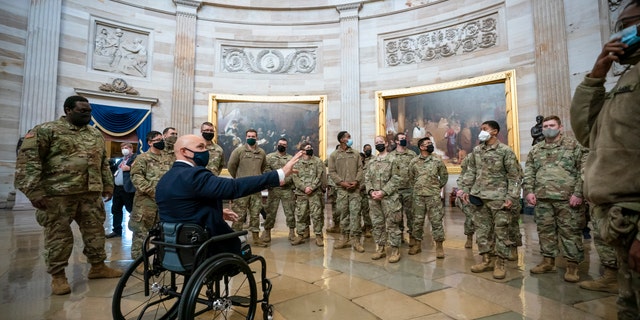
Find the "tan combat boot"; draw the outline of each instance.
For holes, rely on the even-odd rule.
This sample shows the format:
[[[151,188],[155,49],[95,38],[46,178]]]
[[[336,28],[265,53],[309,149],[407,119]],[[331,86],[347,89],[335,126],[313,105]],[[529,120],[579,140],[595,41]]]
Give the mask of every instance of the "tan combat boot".
[[[92,264],[91,268],[88,275],[88,279],[107,278],[117,278],[121,276],[123,272],[119,270],[111,268],[105,265],[103,261],[98,263]]]
[[[324,246],[323,235],[321,234],[316,234],[315,241],[315,242],[318,247],[322,247]]]
[[[264,229],[263,234],[262,232],[261,240],[266,243],[270,243],[271,241],[271,229]]]
[[[390,255],[387,260],[390,263],[397,263],[400,259],[401,257],[399,247],[392,247],[391,250]]]
[[[311,227],[307,226],[304,231],[303,236],[304,239],[309,239],[310,237],[310,228]]]
[[[294,228],[290,228],[289,230],[289,234],[288,237],[289,241],[293,241],[296,237],[296,233]]]
[[[294,239],[295,240],[291,241],[291,245],[293,245],[293,246],[301,244],[305,242],[305,238],[301,235],[297,235]]]
[[[351,239],[352,243],[351,243],[354,250],[360,253],[364,252],[365,251],[359,236]]]
[[[413,238],[412,237],[414,244],[413,246],[410,246],[408,253],[410,255],[414,255],[419,253],[422,252],[421,247],[421,240],[417,240]]]
[[[326,232],[329,233],[341,233],[339,225],[333,225],[335,226],[326,229]]]
[[[568,261],[567,263],[567,267],[566,271],[564,275],[564,280],[568,282],[574,283],[579,281],[578,268],[578,263],[576,262]]]
[[[364,234],[365,238],[372,238],[372,228],[370,226],[366,226],[364,230]]]
[[[504,279],[506,276],[505,259],[501,258],[502,257],[497,257],[495,261],[495,264],[493,272],[493,278],[496,279]]]
[[[259,236],[259,232],[252,232],[253,244],[254,245],[258,247],[267,247],[268,245],[268,244],[262,241]]]
[[[71,291],[70,286],[67,280],[64,269],[63,271],[56,273],[57,274],[52,274],[52,283],[51,281],[52,294],[59,295],[65,295],[70,293]]]
[[[386,256],[385,247],[386,246],[382,245],[376,244],[376,250],[374,254],[371,257],[372,260],[378,260],[385,257]]]
[[[517,246],[510,246],[510,253],[507,259],[510,261],[517,261],[518,259],[518,255]]]
[[[466,248],[472,248],[473,240],[473,234],[469,234],[468,236],[467,234],[467,239],[464,246]]]
[[[349,241],[349,236],[344,234],[341,234],[340,238],[334,243],[334,249],[339,249],[346,248],[350,246]]]
[[[580,282],[579,286],[584,289],[593,291],[597,291],[613,293],[618,293],[618,283],[617,278],[618,270],[610,267],[604,266],[604,273],[601,278]]]
[[[408,244],[410,248],[415,246],[416,244],[416,238],[412,237],[414,236],[409,235],[409,240]]]
[[[487,253],[483,254],[482,255],[482,262],[478,264],[471,266],[470,270],[475,273],[479,273],[494,270],[495,262],[495,257]]]
[[[443,242],[441,241],[436,241],[436,258],[441,259],[442,259],[445,257],[443,247]],[[416,241],[417,243],[417,240]]]
[[[556,271],[555,263],[555,259],[552,257],[544,257],[543,261],[535,267],[531,269],[530,268],[530,273],[535,274],[540,274],[554,272]]]

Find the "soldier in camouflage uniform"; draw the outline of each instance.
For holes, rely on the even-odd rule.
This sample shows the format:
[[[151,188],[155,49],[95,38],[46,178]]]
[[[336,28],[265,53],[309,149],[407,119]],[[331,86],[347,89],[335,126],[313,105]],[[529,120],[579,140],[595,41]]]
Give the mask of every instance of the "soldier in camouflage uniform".
[[[363,183],[360,190],[362,198],[361,204],[361,208],[363,223],[363,231],[365,238],[372,238],[372,225],[371,216],[369,208],[369,201],[366,189]],[[367,165],[372,158],[371,156],[372,152],[372,148],[370,144],[365,144],[363,147],[363,151],[360,155],[362,160],[363,166],[363,172],[366,173]]]
[[[476,273],[489,271],[493,270],[493,278],[498,279],[504,279],[506,275],[505,263],[510,253],[509,245],[513,245],[509,236],[509,226],[511,222],[513,204],[520,200],[521,182],[521,168],[515,154],[509,147],[498,140],[497,135],[500,129],[499,125],[496,121],[491,120],[483,122],[478,139],[483,143],[475,147],[469,161],[466,173],[458,178],[458,195],[465,204],[470,202],[470,195],[475,203],[479,204],[474,223],[476,227],[476,239],[479,251],[482,256],[482,262],[471,267],[471,271]]]
[[[398,191],[400,201],[407,226],[407,232],[409,235],[409,247],[415,246],[415,242],[416,238],[413,235],[413,223],[415,220],[413,214],[413,182],[408,178],[409,164],[418,155],[412,150],[408,149],[408,141],[404,133],[397,133],[394,139],[396,145],[396,149],[390,153],[398,160],[395,160],[399,163],[401,180]],[[404,224],[401,220],[400,225],[402,231]],[[421,233],[424,231],[415,231]]]
[[[213,141],[215,135],[213,123],[209,122],[204,122],[201,126],[201,133],[206,142],[206,148],[209,153],[209,160],[206,168],[212,172],[215,176],[219,176],[223,168],[225,162],[223,149],[217,144]]]
[[[395,263],[399,261],[401,257],[399,249],[401,244],[402,232],[399,225],[402,221],[402,214],[398,191],[398,187],[401,183],[400,169],[401,169],[394,156],[387,151],[388,143],[384,137],[380,136],[376,136],[375,141],[375,147],[378,153],[368,164],[368,168],[365,174],[365,185],[368,197],[373,226],[373,237],[376,244],[376,250],[371,258],[375,261],[386,256],[386,245],[391,246],[391,252],[387,260],[391,263]]]
[[[146,135],[146,140],[150,147],[148,151],[138,156],[134,162],[130,172],[132,184],[136,187],[133,210],[130,214],[128,227],[132,232],[131,256],[134,260],[142,255],[142,245],[150,229],[159,221],[158,210],[155,199],[156,186],[161,177],[170,169],[169,161],[166,154],[163,150],[165,149],[165,142],[160,132],[156,131],[151,131]]]
[[[271,229],[274,227],[279,204],[282,202],[283,209],[286,221],[286,224],[289,229],[289,240],[293,241],[295,237],[296,219],[294,215],[294,210],[295,206],[293,188],[294,188],[292,176],[286,178],[284,186],[269,188],[268,193],[267,201],[265,209],[267,214],[264,224],[264,229],[261,240],[266,243],[271,242]],[[268,171],[280,169],[293,157],[287,153],[288,142],[286,138],[280,138],[277,142],[277,151],[270,153],[266,155],[266,170]]]
[[[249,129],[245,132],[246,140],[246,144],[242,145],[233,150],[228,163],[228,168],[229,172],[233,178],[238,178],[259,175],[266,171],[266,152],[256,144],[258,136],[256,129]],[[244,224],[249,216],[249,230],[252,235],[254,245],[262,247],[267,247],[268,243],[263,242],[259,237],[260,223],[259,215],[262,208],[262,198],[261,192],[260,192],[234,200],[231,209],[239,215],[238,221],[234,222],[232,228],[237,231],[242,230]]]
[[[562,134],[563,127],[560,119],[556,116],[548,116],[543,119],[543,133],[545,140],[534,145],[529,153],[526,163],[523,187],[526,202],[535,207],[535,218],[543,261],[529,271],[533,274],[555,272],[555,258],[558,253],[558,240],[562,245],[564,256],[568,263],[564,279],[569,282],[575,282],[579,281],[578,270],[578,264],[584,260],[584,255],[582,241],[582,227],[584,219],[584,215],[579,209],[582,204],[582,186],[581,169],[586,150],[573,139]]]
[[[324,213],[322,209],[323,195],[322,188],[326,181],[326,174],[325,167],[321,159],[313,155],[313,150],[310,142],[303,142],[300,146],[300,150],[305,150],[305,155],[294,165],[294,169],[297,173],[292,175],[293,179],[295,198],[296,231],[297,235],[291,244],[296,245],[303,243],[305,241],[304,232],[310,228],[307,222],[311,218],[315,235],[315,241],[316,245],[321,247],[324,245],[322,232],[324,225]]]
[[[473,222],[473,218],[476,213],[476,206],[472,204],[466,204],[462,202],[460,198],[456,196],[455,204],[462,210],[465,216],[464,229],[464,233],[467,237],[464,247],[467,248],[472,248],[473,235],[475,232],[475,226]],[[470,158],[471,154],[469,154],[461,161],[461,171],[460,176],[462,176],[466,173],[467,169],[468,162]]]
[[[603,240],[600,234],[599,222],[595,216],[593,221],[592,219],[594,245],[598,254],[603,271],[603,275],[599,279],[583,281],[579,283],[580,287],[587,290],[597,291],[613,293],[618,293],[618,284],[617,280],[618,268],[617,258],[615,248]]]
[[[418,141],[418,145],[420,149],[420,155],[412,160],[409,164],[408,177],[409,183],[413,185],[413,221],[411,221],[413,233],[412,234],[414,246],[410,246],[409,254],[413,255],[421,252],[421,244],[423,237],[425,218],[427,214],[431,225],[432,236],[436,244],[436,257],[440,259],[444,258],[443,242],[445,238],[443,223],[444,214],[442,201],[440,196],[441,190],[446,184],[448,180],[448,175],[447,168],[439,157],[433,154],[435,148],[429,138],[423,138]]]
[[[348,247],[350,242],[353,248],[358,252],[364,252],[364,248],[361,241],[361,202],[360,185],[363,181],[363,176],[362,163],[359,153],[351,148],[352,142],[350,134],[344,130],[338,133],[337,139],[340,143],[340,147],[329,156],[329,177],[336,185],[336,206],[335,210],[339,212],[340,216],[341,238],[333,244],[335,249],[339,249]]]
[[[105,220],[105,209],[101,196],[107,200],[111,199],[114,187],[106,153],[104,139],[98,130],[88,125],[91,119],[91,106],[86,98],[78,96],[70,96],[64,103],[64,111],[66,115],[57,120],[38,125],[28,132],[19,151],[16,164],[15,187],[24,193],[36,209],[36,221],[44,227],[45,259],[48,273],[52,275],[52,293],[58,295],[68,294],[71,290],[65,274],[65,269],[72,251],[74,239],[70,223],[75,220],[82,234],[84,248],[83,252],[91,266],[88,279],[121,277],[122,272],[108,267],[103,263],[106,258],[103,224]]]
[[[522,199],[518,198],[513,204],[511,208],[511,220],[509,226],[509,238],[510,242],[509,249],[509,256],[506,258],[510,261],[518,261],[518,252],[517,248],[523,245],[522,239],[522,235],[520,229],[520,216],[522,212]],[[518,166],[520,178],[524,176],[524,172],[521,166]],[[521,179],[518,183],[522,183]]]
[[[328,178],[327,181],[327,201],[331,204],[332,214],[332,218],[333,226],[326,229],[326,233],[341,233],[340,226],[340,214],[336,208],[336,186],[332,179]],[[325,167],[328,169],[328,163],[329,159],[328,158],[324,160]],[[336,151],[340,146],[341,145],[336,145]]]
[[[178,133],[174,127],[166,127],[162,133],[165,145],[165,147],[162,151],[164,158],[168,163],[170,168],[175,161],[174,145],[178,137]]]

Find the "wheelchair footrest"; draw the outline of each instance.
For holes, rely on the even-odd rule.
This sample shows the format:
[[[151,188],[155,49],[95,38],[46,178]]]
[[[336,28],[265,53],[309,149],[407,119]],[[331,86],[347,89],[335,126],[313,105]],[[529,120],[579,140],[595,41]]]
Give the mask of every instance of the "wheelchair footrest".
[[[228,298],[232,303],[235,306],[249,307],[250,305],[250,300],[248,297],[242,296],[229,296]]]

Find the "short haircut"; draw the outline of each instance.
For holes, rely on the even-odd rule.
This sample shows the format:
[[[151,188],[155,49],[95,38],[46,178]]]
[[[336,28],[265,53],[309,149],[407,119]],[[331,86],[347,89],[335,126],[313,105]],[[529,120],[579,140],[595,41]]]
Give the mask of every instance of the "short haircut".
[[[402,132],[398,133],[397,133],[394,138],[394,141],[399,141],[399,136],[403,135],[406,139],[406,134]]]
[[[131,143],[127,142],[123,142],[120,144],[121,148],[124,147],[128,147],[133,148],[133,145]]]
[[[163,134],[158,131],[150,131],[146,136],[146,141],[148,142],[154,139],[156,136],[161,135]]]
[[[169,130],[177,130],[173,127],[168,127],[164,129],[162,133],[162,135],[166,134]]]
[[[299,149],[302,150],[304,150],[306,146],[310,145],[312,144],[306,141],[305,141],[301,143],[300,144]]]
[[[249,128],[251,129],[247,129],[245,132],[245,135],[249,133],[250,132],[252,132],[256,134],[257,137],[257,133],[258,134],[256,130],[252,128]]]
[[[371,147],[371,145],[369,144],[365,144],[363,147],[363,149],[367,147],[367,145],[370,149]]]
[[[88,104],[88,100],[84,97],[77,95],[73,95],[75,96],[71,96],[66,99],[63,106],[64,110],[68,110],[67,109],[71,110],[75,108],[77,102],[87,102]]]
[[[209,126],[214,127],[213,123],[206,121],[208,122],[203,122],[201,126],[201,128],[202,130],[202,127],[207,126]]]
[[[340,131],[337,136],[338,143],[339,141],[340,143],[340,140],[349,132],[345,131]]]
[[[286,138],[282,137],[281,137],[277,140],[280,141],[284,141],[288,143],[288,140]]]
[[[543,119],[543,123],[544,122],[551,120],[555,120],[556,121],[558,125],[560,125],[562,124],[560,119],[559,117],[555,115],[550,115],[552,116],[548,116]]]
[[[426,141],[432,141],[429,138],[425,137],[418,140],[418,145],[419,147],[422,146],[423,142]]]
[[[493,129],[497,130],[498,132],[500,131],[500,127],[498,123],[499,122],[497,122],[493,120],[489,120],[484,122],[483,121],[482,125],[487,125]]]

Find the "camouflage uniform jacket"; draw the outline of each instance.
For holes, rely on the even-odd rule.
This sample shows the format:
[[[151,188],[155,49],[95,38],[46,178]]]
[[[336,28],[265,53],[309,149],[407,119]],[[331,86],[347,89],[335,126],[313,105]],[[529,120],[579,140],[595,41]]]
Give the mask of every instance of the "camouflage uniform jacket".
[[[18,155],[16,164],[15,187],[24,193],[30,199],[37,199],[47,196],[70,195],[79,194],[87,192],[113,192],[114,187],[113,180],[106,154],[104,138],[98,130],[90,126],[78,127],[69,123],[64,116],[57,120],[45,123],[36,126],[26,135]]]
[[[421,155],[411,160],[410,164],[408,166],[408,178],[413,185],[413,194],[419,196],[435,196],[440,195],[442,189],[446,184],[448,180],[448,172],[446,167],[441,159],[434,155],[429,155],[425,157]]]
[[[294,192],[297,195],[306,195],[304,191],[307,186],[311,187],[314,193],[318,190],[322,188],[325,174],[325,167],[321,159],[315,156],[313,156],[308,159],[301,158],[294,166],[294,170],[298,170],[298,173],[291,175],[295,187]]]
[[[265,171],[266,167],[266,154],[264,150],[256,145],[256,150],[250,149],[248,145],[242,145],[233,150],[228,163],[228,170],[232,177],[236,178],[259,175]]]
[[[383,191],[385,195],[391,195],[397,192],[402,178],[400,174],[401,169],[396,157],[389,153],[384,156],[376,155],[368,164],[368,168],[365,175],[365,185],[367,194],[375,190],[379,190]]]
[[[293,157],[286,153],[284,155],[280,155],[278,151],[266,154],[266,171],[271,171],[279,169],[283,167]],[[293,188],[293,183],[292,178],[293,177],[289,176],[285,178],[285,184],[281,188],[285,189],[289,189]]]
[[[346,181],[357,181],[360,185],[363,181],[363,167],[360,154],[349,147],[345,150],[339,148],[332,153],[329,158],[329,178],[339,187],[341,182]]]
[[[468,156],[469,160],[467,170],[464,175],[461,175],[458,181],[460,188],[465,192],[483,199],[492,200],[510,200],[513,202],[520,200],[522,178],[520,165],[513,151],[506,145],[500,142],[497,142],[492,145],[482,144],[474,147],[472,154]]]
[[[138,198],[142,196],[147,197],[151,199],[155,199],[156,185],[160,179],[170,168],[167,164],[168,162],[166,153],[155,154],[151,152],[145,152],[147,153],[140,154],[133,163],[130,173],[132,183],[136,188],[136,192],[135,197]]]
[[[409,168],[411,161],[418,155],[414,151],[409,149],[405,149],[405,152],[400,153],[396,150],[389,153],[394,156],[400,168],[399,174],[402,178],[398,187],[400,189],[407,189],[413,187],[413,180],[409,178]]]
[[[221,172],[224,165],[224,153],[223,149],[219,145],[215,143],[207,144],[206,148],[209,152],[209,160],[206,168],[212,172],[215,176],[219,176]]]
[[[557,142],[551,143],[544,141],[537,144],[529,152],[525,167],[525,172],[523,186],[525,196],[530,193],[535,194],[536,198],[542,199],[563,200],[567,200],[573,195],[582,198],[582,181],[581,174],[582,164],[586,154],[586,149],[580,145],[576,140],[562,135]]]

